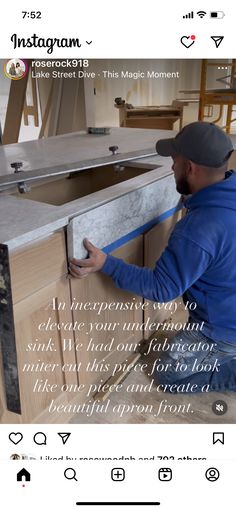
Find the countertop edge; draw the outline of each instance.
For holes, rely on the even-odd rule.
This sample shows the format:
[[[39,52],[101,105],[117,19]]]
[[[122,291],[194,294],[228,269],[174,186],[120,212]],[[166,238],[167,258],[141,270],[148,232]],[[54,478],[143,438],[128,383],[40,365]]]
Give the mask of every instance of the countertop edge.
[[[37,222],[30,226],[25,225],[19,235],[12,237],[10,236],[5,238],[1,236],[1,221],[0,224],[0,242],[7,245],[11,253],[27,244],[49,236],[55,231],[60,229],[66,227],[71,219],[119,198],[132,192],[147,186],[159,180],[164,179],[174,174],[169,165],[163,165],[160,160],[160,164],[157,163],[157,168],[139,176],[96,192],[61,206],[49,206],[48,211],[42,211],[42,222],[45,223],[38,227],[39,218],[37,216]],[[16,206],[20,206],[18,200],[23,200],[16,198]],[[31,201],[35,204],[42,205],[46,205]],[[45,221],[45,213],[47,218],[50,221]],[[7,197],[5,194],[5,202],[7,202]],[[7,209],[6,214],[7,217]]]

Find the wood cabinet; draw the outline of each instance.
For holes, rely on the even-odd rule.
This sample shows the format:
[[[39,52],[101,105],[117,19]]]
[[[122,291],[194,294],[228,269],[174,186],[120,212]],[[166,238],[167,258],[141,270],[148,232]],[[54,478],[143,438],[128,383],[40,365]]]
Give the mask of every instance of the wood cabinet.
[[[92,274],[86,279],[67,278],[67,260],[65,240],[65,232],[61,230],[46,238],[25,246],[10,256],[11,279],[21,405],[21,414],[10,412],[6,405],[2,358],[0,352],[0,423],[64,423],[70,420],[72,414],[60,413],[49,413],[49,406],[52,399],[56,405],[84,402],[93,396],[96,391],[114,372],[122,362],[126,362],[131,354],[135,352],[139,343],[151,334],[142,332],[138,326],[147,320],[151,307],[144,312],[142,308],[143,299],[115,287],[112,279],[101,273]],[[170,233],[182,213],[178,213],[159,224],[147,233],[137,237],[112,253],[130,263],[152,267],[166,246]],[[104,309],[99,312],[77,307],[75,303],[105,303]],[[160,311],[151,313],[152,319],[162,321],[166,319],[169,312]],[[75,324],[75,322],[85,324],[80,330],[63,329],[63,324]],[[65,391],[69,387],[75,387],[84,385],[84,390],[77,394],[76,391]],[[45,327],[50,318],[50,324],[56,324],[60,327]],[[125,310],[125,303],[137,303],[131,310],[129,304]],[[63,349],[70,342],[71,349]],[[71,370],[67,367],[78,367]],[[131,328],[135,324],[138,328]],[[92,388],[89,395],[88,388]]]
[[[10,259],[12,292],[19,379],[21,406],[21,416],[6,410],[3,370],[1,370],[0,393],[0,408],[1,422],[6,423],[20,422],[25,423],[31,423],[40,417],[40,421],[50,422],[47,409],[51,399],[66,401],[70,398],[70,393],[62,393],[61,388],[66,384],[77,384],[78,380],[77,373],[63,372],[61,368],[63,363],[75,363],[75,350],[63,351],[63,340],[72,337],[72,344],[74,345],[73,333],[56,329],[52,330],[39,329],[39,324],[46,324],[50,317],[51,323],[61,324],[67,322],[73,322],[70,310],[70,295],[69,282],[66,276],[67,268],[64,232],[60,231],[47,238],[25,247],[12,255]],[[45,382],[52,391],[37,391]],[[57,305],[61,302],[61,307]]]
[[[111,279],[100,273],[83,280],[67,278],[67,268],[64,232],[62,231],[54,234],[48,238],[28,246],[12,255],[10,262],[11,266],[11,276],[18,368],[21,404],[21,416],[7,410],[5,400],[3,370],[0,387],[0,414],[2,423],[64,422],[70,419],[71,415],[50,414],[48,408],[52,400],[58,405],[73,401],[78,403],[86,400],[89,388],[92,383],[91,398],[96,386],[106,381],[121,362],[125,361],[136,349],[139,342],[142,338],[142,332],[131,330],[128,324],[140,324],[143,319],[142,307],[124,310],[126,303],[142,303],[143,299],[116,288]],[[131,263],[143,266],[143,236],[139,236],[114,252],[113,254]],[[76,310],[76,303],[103,303],[110,308],[98,314],[94,311]],[[62,329],[47,329],[53,324],[75,324],[76,321],[85,324],[83,331],[66,331]],[[79,394],[74,391],[61,391],[67,387],[75,388],[79,385],[84,386],[84,391]],[[78,367],[78,371],[62,371],[61,367],[65,366]],[[122,310],[114,310],[113,304],[122,304]],[[63,349],[69,342],[73,349]],[[82,349],[76,350],[77,343],[83,346]],[[126,321],[127,329],[123,329]]]
[[[17,350],[20,390],[22,409],[22,415],[24,422],[29,423],[33,421],[45,411],[47,416],[47,410],[52,400],[60,399],[60,403],[66,403],[71,397],[70,393],[62,390],[66,389],[66,385],[78,383],[77,373],[66,371],[66,364],[75,364],[75,350],[63,350],[64,340],[71,340],[72,345],[74,345],[73,333],[62,330],[45,331],[44,326],[50,317],[50,324],[72,323],[72,319],[70,311],[70,297],[68,281],[65,277],[39,290],[16,304],[14,308],[15,322],[15,330],[17,341]],[[65,309],[57,309],[58,303],[65,304]],[[53,303],[57,304],[55,310]],[[40,325],[44,328],[39,330]],[[62,366],[65,366],[64,372]]]
[[[178,211],[176,214],[168,218],[154,227],[144,235],[144,264],[146,267],[155,268],[155,263],[160,257],[167,245],[170,235],[175,226],[176,222],[180,220],[182,216],[182,211]],[[151,305],[144,310],[144,317],[145,323],[150,316],[150,322],[159,322],[161,323],[166,320],[170,317],[170,311],[163,308],[159,310],[155,310]],[[146,339],[151,336],[149,332],[145,330],[144,337]]]
[[[115,310],[112,305],[109,311],[108,306],[114,304],[142,303],[142,298],[116,288],[111,278],[101,273],[95,273],[84,279],[71,279],[71,292],[72,302],[93,302],[108,305],[107,309],[98,314],[96,311],[73,311],[73,320],[83,322],[86,326],[79,335],[78,340],[84,346],[77,352],[77,361],[82,363],[79,375],[80,383],[88,385],[91,384],[98,385],[105,381],[113,372],[117,365],[127,359],[142,338],[142,332],[138,331],[132,331],[127,327],[125,330],[125,324],[141,324],[143,319],[143,313],[141,308],[130,310],[128,305],[128,310]],[[142,266],[143,264],[143,236],[140,236],[111,253],[129,263],[133,263]],[[92,345],[97,346],[98,350],[93,350]],[[93,367],[92,371],[87,369],[88,366]],[[93,328],[90,332],[91,327],[90,324],[93,324]],[[91,346],[88,351],[89,341]]]

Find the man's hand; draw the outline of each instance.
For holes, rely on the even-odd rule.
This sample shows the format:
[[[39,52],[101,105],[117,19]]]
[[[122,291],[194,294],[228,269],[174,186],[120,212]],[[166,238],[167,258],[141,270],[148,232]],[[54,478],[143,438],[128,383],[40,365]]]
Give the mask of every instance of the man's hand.
[[[87,239],[84,240],[84,245],[87,250],[89,254],[89,259],[81,259],[83,260],[73,258],[70,262],[69,267],[71,275],[78,278],[82,278],[86,277],[90,273],[96,272],[100,270],[105,263],[107,256],[105,253],[96,247]]]

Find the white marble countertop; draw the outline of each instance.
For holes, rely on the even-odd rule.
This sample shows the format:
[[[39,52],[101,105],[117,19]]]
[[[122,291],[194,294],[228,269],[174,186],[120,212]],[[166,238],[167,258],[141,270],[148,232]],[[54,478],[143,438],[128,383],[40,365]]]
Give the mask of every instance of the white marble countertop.
[[[88,160],[111,156],[109,149],[110,146],[118,145],[120,154],[145,149],[152,149],[155,153],[155,147],[156,141],[160,138],[176,136],[174,131],[127,128],[111,128],[110,134],[106,135],[95,135],[83,133],[74,133],[25,142],[0,146],[0,176],[13,174],[13,170],[10,165],[12,162],[19,161],[23,162],[23,171],[29,171],[43,169],[80,162]]]
[[[0,194],[0,242],[8,245],[10,252],[28,243],[51,234],[57,229],[65,227],[71,218],[84,213],[130,192],[148,185],[171,174],[171,159],[158,156],[142,159],[144,165],[150,166],[151,170],[141,175],[60,206],[51,205],[5,194]],[[143,149],[154,149],[157,139],[175,135],[173,131],[135,129],[127,128],[111,128],[111,135],[89,135],[76,133],[16,144],[7,145],[0,147],[0,175],[6,175],[13,172],[9,164],[14,161],[23,161],[25,170],[35,170],[70,162],[95,158],[109,155],[109,145],[119,145],[119,152],[128,152]]]
[[[56,206],[30,200],[26,200],[6,195],[0,197],[0,243],[7,244],[10,251],[25,245],[27,243],[49,235],[53,232],[68,225],[70,219],[113,200],[132,191],[139,189],[172,173],[167,166],[153,170],[142,175],[73,201],[67,204],[60,206]]]
[[[141,175],[60,206],[51,205],[5,194],[0,194],[0,243],[7,244],[11,251],[40,238],[49,235],[56,230],[66,226],[71,218],[84,213],[130,192],[141,188],[164,178],[172,173],[171,166],[171,158],[164,158],[157,155],[142,160],[142,164],[150,166],[151,170]],[[90,135],[76,133],[16,144],[8,145],[0,147],[0,175],[6,175],[13,172],[9,164],[14,161],[23,161],[25,170],[35,170],[52,166],[66,164],[109,155],[109,145],[119,145],[119,151],[124,153],[144,149],[154,149],[157,139],[175,136],[175,131],[135,129],[131,128],[111,128],[111,135]],[[236,136],[232,136],[233,142],[236,147]]]

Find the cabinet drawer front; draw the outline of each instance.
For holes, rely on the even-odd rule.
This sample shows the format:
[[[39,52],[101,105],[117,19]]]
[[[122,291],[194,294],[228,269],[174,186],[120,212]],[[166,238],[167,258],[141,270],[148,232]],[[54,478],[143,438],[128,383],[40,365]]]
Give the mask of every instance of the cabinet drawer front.
[[[54,324],[72,323],[72,315],[70,309],[70,294],[68,280],[62,278],[16,304],[14,308],[15,322],[15,329],[17,340],[17,347],[19,382],[21,398],[22,423],[30,423],[45,411],[50,420],[50,414],[48,410],[51,401],[58,398],[68,401],[74,397],[75,393],[67,392],[62,389],[63,385],[71,385],[76,386],[78,382],[78,375],[76,371],[68,371],[66,366],[74,366],[76,362],[75,350],[63,350],[63,342],[70,339],[73,346],[73,332],[62,329],[47,330],[43,327],[39,329],[39,324],[45,324],[50,316]],[[52,306],[53,300],[56,300],[56,310]],[[53,391],[48,388],[54,386]],[[65,370],[61,369],[65,364]]]
[[[132,324],[141,324],[143,319],[143,314],[141,308],[130,310],[128,306],[127,310],[104,310],[98,315],[96,311],[90,310],[82,310],[73,308],[73,315],[74,321],[83,322],[86,326],[79,334],[79,341],[82,345],[82,348],[76,352],[77,362],[81,364],[79,376],[79,382],[86,385],[86,391],[88,391],[90,384],[105,382],[112,374],[116,364],[124,362],[135,350],[135,345],[141,341],[144,333],[141,331],[124,330],[123,327],[125,322]],[[88,278],[82,279],[71,278],[70,282],[71,288],[72,303],[80,302],[84,303],[90,301],[94,302],[115,303],[130,303],[133,299],[142,302],[142,298],[117,288],[109,277],[101,273],[93,273]],[[113,255],[122,258],[127,262],[143,266],[143,237],[140,236],[113,252]],[[92,324],[104,327],[94,328],[91,333],[89,325]],[[107,350],[104,348],[105,344],[109,346]],[[91,341],[92,347],[88,348]],[[117,347],[119,343],[121,350]]]
[[[157,225],[144,235],[144,266],[154,269],[156,261],[160,258],[168,243],[169,238],[177,222],[182,218],[183,214],[185,214],[185,210],[181,210],[169,218]],[[162,323],[170,317],[170,313],[169,309],[164,309],[156,310],[151,306],[144,310],[144,317],[145,323],[149,318],[151,322],[158,322]],[[144,338],[147,339],[151,336],[149,331],[144,331]]]
[[[67,264],[64,231],[58,231],[49,237],[27,246],[11,255],[10,258],[11,282],[12,288],[13,304],[32,294],[41,288],[58,279],[63,275],[67,273]]]

